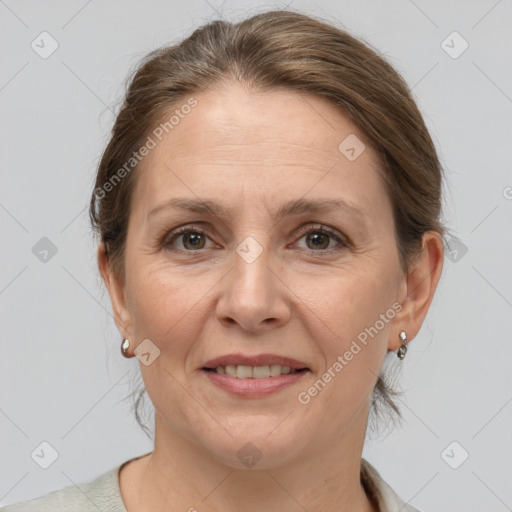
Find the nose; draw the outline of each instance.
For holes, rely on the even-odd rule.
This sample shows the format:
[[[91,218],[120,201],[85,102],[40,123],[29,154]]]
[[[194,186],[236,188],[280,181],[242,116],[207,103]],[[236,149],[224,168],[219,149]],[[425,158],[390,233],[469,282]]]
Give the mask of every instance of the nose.
[[[272,258],[268,249],[264,249],[254,261],[244,258],[243,252],[234,252],[233,269],[222,281],[223,285],[222,294],[217,304],[216,312],[218,320],[228,327],[239,326],[243,329],[254,333],[261,332],[285,325],[291,317],[288,297],[291,292],[287,287],[282,276],[272,263]]]

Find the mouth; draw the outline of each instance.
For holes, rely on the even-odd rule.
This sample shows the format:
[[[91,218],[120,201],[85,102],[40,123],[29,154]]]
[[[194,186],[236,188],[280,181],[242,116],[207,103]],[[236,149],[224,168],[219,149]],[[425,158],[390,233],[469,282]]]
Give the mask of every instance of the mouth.
[[[268,396],[295,384],[312,370],[302,362],[286,357],[268,354],[263,354],[255,356],[245,356],[241,354],[233,354],[214,359],[207,362],[200,370],[208,379],[210,383],[230,394],[240,397],[263,397]]]
[[[283,375],[288,375],[300,372],[305,372],[309,370],[308,368],[292,368],[289,366],[285,366],[278,364],[274,364],[270,365],[257,366],[241,365],[228,365],[222,366],[220,365],[214,368],[203,367],[203,370],[221,375],[225,375],[240,379],[261,379],[274,378]]]
[[[249,355],[239,353],[235,354],[229,354],[211,359],[205,363],[203,369],[216,371],[218,373],[240,378],[266,378],[270,376],[275,376],[292,373],[300,370],[309,369],[307,365],[303,362],[292,358],[275,354],[265,354]]]

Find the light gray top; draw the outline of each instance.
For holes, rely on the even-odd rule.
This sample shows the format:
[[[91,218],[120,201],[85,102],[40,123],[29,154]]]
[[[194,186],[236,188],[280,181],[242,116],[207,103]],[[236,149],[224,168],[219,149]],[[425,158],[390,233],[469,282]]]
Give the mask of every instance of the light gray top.
[[[41,497],[11,505],[1,508],[0,512],[99,512],[127,512],[121,496],[119,481],[119,470],[127,461],[102,474],[95,479],[80,486],[71,486],[52,492]],[[405,503],[381,477],[375,468],[363,458],[361,464],[361,481],[366,491],[378,506],[379,512],[420,512],[419,510]]]

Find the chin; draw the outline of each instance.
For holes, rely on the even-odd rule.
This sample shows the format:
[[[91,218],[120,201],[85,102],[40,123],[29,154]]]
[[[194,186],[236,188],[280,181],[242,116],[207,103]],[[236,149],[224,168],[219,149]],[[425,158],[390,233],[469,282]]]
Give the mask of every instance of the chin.
[[[258,421],[251,427],[246,418],[242,425],[237,428],[233,426],[228,430],[231,436],[224,432],[220,435],[201,439],[200,443],[204,449],[211,453],[213,458],[225,465],[234,469],[243,469],[266,470],[275,468],[287,463],[298,457],[301,451],[308,443],[300,429],[295,431],[290,428],[285,429],[276,421]]]

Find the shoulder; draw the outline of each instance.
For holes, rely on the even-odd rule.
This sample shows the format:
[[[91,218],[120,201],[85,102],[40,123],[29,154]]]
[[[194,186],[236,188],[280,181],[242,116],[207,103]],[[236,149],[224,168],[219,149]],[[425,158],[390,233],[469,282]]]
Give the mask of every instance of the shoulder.
[[[104,512],[126,512],[121,496],[118,478],[120,465],[103,473],[95,479],[83,484],[69,486],[37,498],[0,508],[0,512],[87,512],[100,510]]]
[[[402,500],[392,488],[383,479],[377,470],[366,460],[362,458],[361,463],[361,481],[365,490],[377,503],[381,512],[422,512]]]

